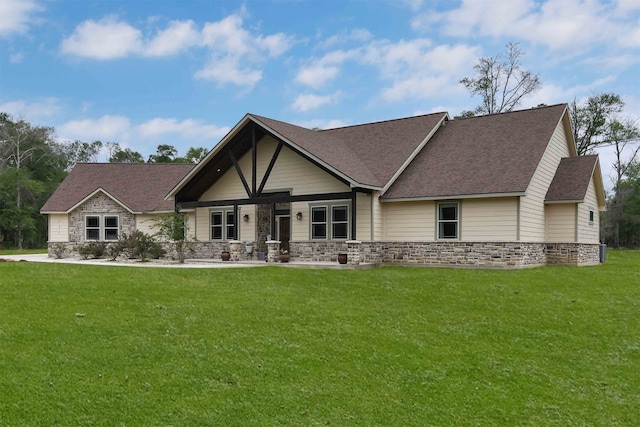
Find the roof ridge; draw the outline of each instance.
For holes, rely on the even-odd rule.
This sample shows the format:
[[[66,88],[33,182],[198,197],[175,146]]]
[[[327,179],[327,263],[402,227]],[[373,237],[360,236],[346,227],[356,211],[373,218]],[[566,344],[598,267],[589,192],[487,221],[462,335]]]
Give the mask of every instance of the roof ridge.
[[[506,111],[504,112],[486,114],[468,117],[458,117],[453,120],[458,121],[470,119],[474,119],[490,117],[502,115],[507,115],[513,113],[520,113],[551,108],[555,108],[561,106],[567,106],[567,103],[558,103],[558,104],[539,106],[533,107],[526,109]]]
[[[396,119],[389,119],[357,124],[341,126],[339,127],[327,129],[321,129],[322,132],[326,131],[337,130],[356,127],[372,125],[377,124],[387,123],[397,121],[407,120],[419,118],[436,115],[447,114],[449,113],[445,111],[440,111],[442,112],[437,112],[425,114],[395,118]]]

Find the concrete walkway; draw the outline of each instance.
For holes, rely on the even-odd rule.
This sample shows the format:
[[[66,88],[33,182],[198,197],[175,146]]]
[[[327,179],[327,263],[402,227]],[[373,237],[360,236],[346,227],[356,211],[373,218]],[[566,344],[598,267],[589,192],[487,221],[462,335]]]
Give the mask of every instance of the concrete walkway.
[[[147,262],[131,261],[112,261],[105,259],[91,259],[87,260],[76,258],[70,258],[58,259],[50,257],[46,254],[27,254],[23,255],[0,255],[0,260],[15,261],[48,263],[90,265],[111,266],[144,267],[185,268],[230,268],[263,267],[272,266],[288,268],[310,268],[347,270],[352,269],[362,269],[373,268],[374,264],[361,264],[356,266],[342,265],[336,262],[304,261],[306,262],[294,261],[287,263],[267,263],[264,261],[223,261],[215,259],[187,259],[184,264],[180,264],[174,261],[160,260],[151,260]]]

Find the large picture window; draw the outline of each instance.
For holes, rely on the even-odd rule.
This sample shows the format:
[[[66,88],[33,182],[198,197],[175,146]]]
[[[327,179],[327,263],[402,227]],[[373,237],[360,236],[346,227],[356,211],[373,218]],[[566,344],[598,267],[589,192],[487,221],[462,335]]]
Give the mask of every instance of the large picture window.
[[[220,210],[218,211],[211,211],[210,215],[211,235],[211,240],[232,240],[236,238],[235,215],[233,210]]]
[[[100,240],[109,241],[118,240],[119,234],[119,217],[114,215],[85,215],[85,240],[92,241],[102,241]]]
[[[437,227],[438,239],[459,239],[459,203],[439,203],[438,206]]]
[[[329,205],[325,206],[311,206],[311,240],[348,240],[350,228],[349,209],[349,205]]]

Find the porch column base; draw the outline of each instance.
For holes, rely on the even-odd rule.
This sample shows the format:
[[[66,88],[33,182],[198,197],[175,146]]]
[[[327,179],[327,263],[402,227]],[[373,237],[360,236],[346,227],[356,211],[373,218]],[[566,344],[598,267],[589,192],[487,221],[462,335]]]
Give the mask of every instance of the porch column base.
[[[275,240],[268,240],[270,241],[266,241],[268,251],[267,252],[267,262],[271,263],[275,263],[279,262],[280,248],[280,243],[282,242]]]
[[[362,242],[357,240],[349,240],[345,242],[347,245],[347,265],[359,265],[361,261],[361,250]]]
[[[230,249],[230,259],[233,261],[238,261],[241,259],[242,253],[242,242],[238,240],[231,240],[229,241]]]

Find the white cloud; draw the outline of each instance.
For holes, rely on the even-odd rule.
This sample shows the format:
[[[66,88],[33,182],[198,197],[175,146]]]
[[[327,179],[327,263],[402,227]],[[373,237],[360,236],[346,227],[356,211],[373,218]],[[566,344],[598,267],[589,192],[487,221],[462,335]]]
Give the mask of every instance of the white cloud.
[[[5,112],[14,117],[22,117],[29,121],[36,121],[53,116],[61,110],[57,98],[51,97],[46,98],[40,98],[33,102],[28,102],[24,100],[11,101],[0,105],[0,111]]]
[[[118,116],[106,115],[98,119],[86,119],[69,121],[56,128],[58,135],[64,140],[82,140],[86,141],[101,140],[104,142],[109,141],[116,141],[127,140],[130,129],[130,122],[128,118],[123,116]]]
[[[22,52],[16,52],[18,53],[11,54],[9,58],[9,62],[12,64],[18,64],[22,63],[25,57],[25,54]]]
[[[173,135],[178,135],[182,137],[200,140],[212,139],[216,142],[229,132],[230,128],[226,126],[221,127],[213,125],[208,125],[193,119],[186,119],[181,121],[171,118],[155,118],[135,127],[135,132],[144,138]]]
[[[319,48],[326,49],[339,44],[344,44],[350,42],[365,42],[373,38],[373,35],[366,29],[357,28],[350,30],[344,30],[337,34],[327,38],[318,45]]]
[[[359,56],[359,52],[356,48],[349,50],[336,50],[325,54],[322,58],[313,60],[307,65],[300,69],[295,79],[298,82],[317,89],[322,87],[328,82],[336,78],[340,72],[340,68],[346,60],[355,59]]]
[[[155,37],[148,42],[144,49],[144,56],[167,56],[172,55],[196,45],[200,42],[200,36],[193,21],[190,20],[186,21],[171,21],[167,28],[157,33]]]
[[[139,30],[122,21],[118,21],[115,16],[110,16],[98,21],[88,20],[78,25],[72,35],[62,41],[61,48],[63,53],[69,54],[101,60],[106,60],[120,58],[142,51],[142,35]]]
[[[315,128],[323,130],[332,129],[347,126],[350,124],[340,119],[312,119],[314,120],[295,122],[293,123],[297,125],[309,129],[313,129]]]
[[[33,20],[33,14],[41,10],[41,6],[34,0],[2,0],[0,3],[0,37],[7,37],[16,34],[23,34],[27,32]]]
[[[250,88],[262,79],[261,65],[269,59],[277,58],[290,49],[294,42],[293,38],[283,33],[265,35],[252,33],[243,27],[243,18],[238,14],[233,14],[219,21],[205,23],[201,31],[192,20],[180,21],[172,21],[164,28],[151,37],[144,37],[142,31],[114,16],[109,16],[99,21],[88,20],[78,25],[72,35],[61,42],[62,52],[82,57],[103,60],[115,59],[133,55],[149,57],[164,57],[177,54],[191,48],[205,48],[209,53],[209,59],[195,74],[196,78],[214,81],[223,84],[229,83]],[[155,17],[148,20],[154,24],[159,20]]]
[[[441,22],[443,31],[450,36],[465,37],[489,36],[496,38],[510,38],[524,40],[534,44],[544,45],[553,50],[575,53],[596,45],[625,46],[638,46],[638,19],[631,12],[638,8],[636,0],[627,0],[612,4],[599,0],[548,0],[540,2],[532,0],[463,0],[459,8],[437,14],[427,13],[418,16],[412,22],[412,27],[417,30],[433,31],[432,23]]]
[[[292,106],[293,109],[297,111],[303,112],[318,108],[324,105],[334,102],[339,98],[340,94],[341,93],[337,92],[330,95],[323,96],[311,94],[302,94],[297,97]]]
[[[225,57],[213,57],[206,66],[200,70],[196,72],[195,77],[206,80],[212,80],[222,84],[231,83],[241,86],[245,86],[249,88],[253,87],[262,77],[262,71],[250,68],[242,68],[240,58],[230,56]]]

